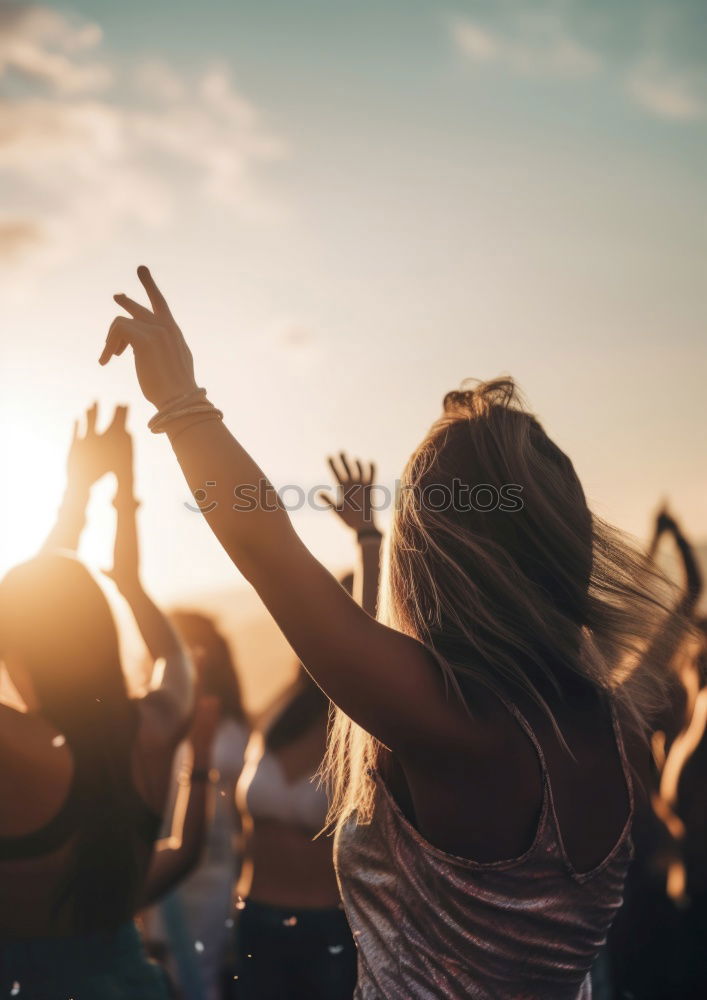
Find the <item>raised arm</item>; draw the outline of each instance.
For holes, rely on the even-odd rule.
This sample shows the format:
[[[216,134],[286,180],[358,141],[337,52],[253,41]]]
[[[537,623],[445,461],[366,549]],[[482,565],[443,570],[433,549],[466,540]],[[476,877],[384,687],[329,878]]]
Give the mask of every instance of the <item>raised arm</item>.
[[[103,436],[103,444],[109,466],[115,473],[118,485],[114,503],[117,513],[113,568],[104,574],[114,582],[129,605],[139,629],[155,665],[151,688],[160,691],[162,696],[158,702],[153,702],[165,717],[165,721],[169,729],[181,730],[191,712],[193,700],[193,671],[191,663],[174,629],[165,614],[156,606],[143,587],[140,575],[136,513],[139,505],[134,496],[133,456],[132,439],[126,428],[127,407],[118,407],[110,427]]]
[[[67,463],[67,481],[65,491],[57,515],[57,519],[42,547],[42,551],[63,549],[76,552],[85,523],[85,514],[93,484],[106,473],[105,456],[101,447],[101,437],[96,431],[98,408],[95,402],[86,412],[84,433],[80,434],[78,420],[74,425]]]
[[[362,463],[359,459],[351,459],[342,451],[337,458],[329,457],[328,463],[340,489],[336,498],[325,492],[320,493],[321,498],[349,529],[355,532],[358,545],[358,556],[354,580],[353,597],[368,614],[375,618],[377,609],[380,569],[380,554],[382,535],[376,524],[372,501],[372,494],[375,484],[375,465]]]
[[[662,507],[656,517],[654,533],[648,552],[650,559],[655,557],[661,537],[666,534],[672,535],[682,562],[684,573],[684,581],[683,596],[677,609],[682,615],[689,616],[693,613],[702,592],[703,586],[702,574],[693,549],[690,543],[684,535],[678,523],[666,507]]]
[[[664,504],[662,505],[656,514],[653,533],[648,546],[647,553],[649,559],[654,561],[662,536],[669,530],[671,519]]]
[[[100,361],[104,364],[129,344],[134,352],[137,375],[144,394],[159,410],[152,427],[166,430],[189,485],[209,525],[236,566],[253,585],[305,666],[331,699],[351,717],[393,749],[424,746],[428,738],[436,744],[455,737],[444,685],[431,653],[414,640],[382,625],[365,613],[302,544],[263,472],[218,418],[221,414],[210,407],[195,383],[192,354],[146,267],[137,272],[150,298],[152,312],[122,294],[115,299],[133,318],[120,317],[112,323]],[[459,706],[459,729],[468,732],[468,719]]]
[[[684,572],[684,594],[680,609],[684,615],[692,615],[701,595],[703,587],[703,580],[701,571],[691,544],[685,536],[677,522],[671,518],[670,529],[672,533],[683,564]]]
[[[174,809],[170,836],[158,842],[148,873],[144,892],[143,905],[151,905],[178,885],[199,863],[206,841],[212,793],[209,777],[213,743],[220,716],[220,705],[217,697],[203,696],[198,699],[189,735],[189,741],[192,753],[191,773],[180,777],[180,787]]]
[[[647,554],[651,561],[655,558],[661,538],[667,534],[672,535],[681,554],[685,571],[685,583],[682,595],[651,640],[643,655],[643,661],[647,663],[661,662],[668,671],[667,697],[665,705],[653,722],[654,728],[665,732],[669,745],[685,724],[688,699],[680,670],[675,669],[675,656],[684,641],[686,623],[692,615],[702,589],[702,577],[690,545],[682,534],[675,520],[664,505],[656,516],[654,532]],[[636,680],[640,679],[640,666],[636,673]],[[626,683],[630,686],[633,682],[630,677]]]

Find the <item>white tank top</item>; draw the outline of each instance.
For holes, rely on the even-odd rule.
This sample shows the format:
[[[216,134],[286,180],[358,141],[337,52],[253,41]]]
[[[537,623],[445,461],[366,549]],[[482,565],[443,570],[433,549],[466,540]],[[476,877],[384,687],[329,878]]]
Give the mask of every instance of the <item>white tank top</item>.
[[[316,834],[324,827],[327,810],[327,798],[324,788],[320,786],[318,777],[302,776],[289,782],[277,756],[266,750],[258,763],[246,793],[247,812],[255,819],[270,819],[286,824],[301,827]]]

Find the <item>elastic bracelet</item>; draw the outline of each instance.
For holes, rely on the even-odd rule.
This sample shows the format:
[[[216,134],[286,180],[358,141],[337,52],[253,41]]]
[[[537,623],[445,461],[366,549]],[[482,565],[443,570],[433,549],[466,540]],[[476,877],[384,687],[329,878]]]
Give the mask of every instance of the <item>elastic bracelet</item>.
[[[199,403],[176,411],[166,415],[157,423],[152,428],[152,433],[166,433],[167,425],[187,416],[195,416],[201,414],[216,415],[220,420],[224,414],[210,403]]]
[[[191,772],[190,777],[190,781],[192,784],[197,783],[209,783],[211,779],[211,768],[194,768]]]
[[[153,433],[164,433],[167,425],[183,417],[201,414],[202,413],[214,413],[222,417],[222,412],[215,407],[211,403],[205,402],[191,405],[163,415],[159,421],[154,423],[151,429]]]
[[[162,405],[161,410],[163,411],[170,408],[178,403],[182,403],[188,399],[199,396],[206,396],[206,389],[203,387],[197,387],[197,388],[188,393],[179,394],[176,396],[171,397]]]
[[[126,509],[137,511],[141,505],[140,501],[133,497],[123,497],[117,493],[112,502],[113,507],[117,510]]]
[[[171,434],[167,428],[164,433],[168,433],[171,444],[184,432],[208,420],[217,419],[221,420],[223,417],[223,413],[215,408],[210,413],[206,413],[200,419],[192,421],[184,426],[180,427],[177,431]]]
[[[166,402],[152,417],[148,422],[148,428],[152,430],[167,417],[176,411],[185,407],[189,404],[195,403],[198,400],[205,400],[206,394],[206,388],[200,387],[190,392],[174,397]]]

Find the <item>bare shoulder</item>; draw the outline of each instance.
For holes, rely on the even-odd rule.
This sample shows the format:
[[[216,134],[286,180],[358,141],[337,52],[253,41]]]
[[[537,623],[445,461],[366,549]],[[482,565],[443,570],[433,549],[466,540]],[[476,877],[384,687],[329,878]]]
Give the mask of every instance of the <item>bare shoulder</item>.
[[[499,699],[481,683],[465,680],[463,694],[454,689],[451,683],[446,685],[440,667],[427,664],[427,671],[436,675],[427,692],[429,711],[428,725],[430,738],[400,755],[406,766],[437,772],[441,764],[450,778],[459,767],[466,775],[478,765],[487,768],[492,761],[499,762],[508,757],[514,758],[526,740],[515,719]]]

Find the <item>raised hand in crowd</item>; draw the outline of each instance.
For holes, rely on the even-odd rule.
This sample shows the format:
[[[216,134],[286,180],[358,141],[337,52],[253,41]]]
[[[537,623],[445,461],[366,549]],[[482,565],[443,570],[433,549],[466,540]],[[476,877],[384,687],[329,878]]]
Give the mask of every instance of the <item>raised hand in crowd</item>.
[[[101,433],[97,432],[98,404],[94,402],[87,410],[85,416],[85,428],[81,430],[79,421],[75,421],[67,461],[67,483],[55,524],[43,545],[43,551],[55,549],[76,550],[85,524],[85,514],[92,486],[106,474],[124,466],[125,462],[119,443],[125,435],[126,407],[118,406],[108,427]]]
[[[157,843],[145,886],[144,905],[151,905],[174,888],[198,866],[205,844],[213,793],[210,778],[213,744],[221,716],[221,706],[218,698],[211,695],[197,695],[196,705],[188,736],[191,753],[191,769],[180,777],[180,789],[175,802],[170,835]]]
[[[703,580],[700,568],[692,546],[684,534],[678,522],[672,515],[665,504],[659,510],[656,516],[654,532],[649,548],[649,557],[654,558],[657,551],[660,539],[666,534],[672,535],[681,560],[684,574],[683,595],[679,608],[681,614],[689,617],[693,614],[703,589]]]
[[[359,549],[359,557],[354,578],[353,597],[368,614],[375,616],[377,606],[382,535],[376,524],[373,496],[375,485],[375,464],[352,458],[342,451],[337,457],[328,457],[328,464],[338,484],[338,493],[336,497],[324,491],[320,492],[319,496],[349,529],[356,532]]]

